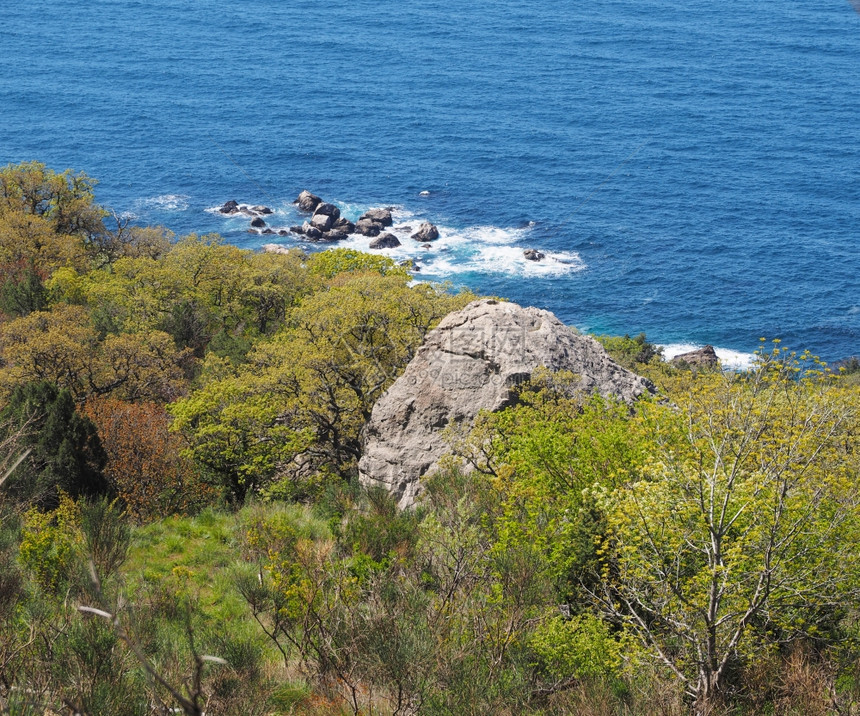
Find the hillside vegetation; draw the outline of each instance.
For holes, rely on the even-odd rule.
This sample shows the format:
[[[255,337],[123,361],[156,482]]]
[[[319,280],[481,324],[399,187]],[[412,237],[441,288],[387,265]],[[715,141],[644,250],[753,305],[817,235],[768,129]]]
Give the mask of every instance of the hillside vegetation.
[[[476,298],[468,292],[413,281],[408,271],[386,258],[338,249],[315,254],[264,254],[238,250],[214,235],[175,237],[162,228],[132,226],[96,205],[90,178],[28,162],[0,171],[0,714],[595,714],[859,714],[860,458],[857,441],[860,386],[847,369],[832,371],[813,358],[763,344],[753,369],[740,373],[672,368],[643,337],[601,339],[616,359],[657,383],[659,394],[630,406],[570,390],[576,376],[541,373],[519,388],[516,404],[448,434],[452,451],[415,511],[399,512],[387,494],[360,490],[355,482],[363,430],[375,401],[402,371],[437,321]]]

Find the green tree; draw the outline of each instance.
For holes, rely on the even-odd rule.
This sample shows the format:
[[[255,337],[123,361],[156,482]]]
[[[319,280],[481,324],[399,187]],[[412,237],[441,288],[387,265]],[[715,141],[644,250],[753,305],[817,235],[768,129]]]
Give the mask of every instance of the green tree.
[[[643,478],[605,493],[604,504],[610,528],[602,589],[593,594],[606,614],[635,635],[681,682],[699,714],[705,714],[724,694],[734,668],[755,658],[767,644],[779,644],[805,636],[824,644],[835,639],[833,628],[844,610],[860,596],[857,544],[860,530],[856,433],[858,394],[843,389],[814,365],[801,365],[778,350],[761,356],[753,371],[738,375],[714,373],[685,377],[671,395],[677,406],[651,404],[646,412],[656,445]]]
[[[238,499],[270,482],[278,475],[283,496],[301,496],[332,476],[351,476],[360,455],[360,431],[369,417],[374,401],[404,368],[430,328],[448,312],[465,304],[472,296],[446,294],[427,284],[409,287],[409,277],[396,273],[381,276],[377,273],[348,273],[335,276],[325,289],[310,295],[288,313],[285,328],[272,339],[258,343],[248,356],[248,361],[235,375],[209,383],[183,401],[171,406],[176,428],[186,433],[192,455],[210,470]]]
[[[26,430],[25,444],[31,448],[27,458],[4,483],[3,489],[21,502],[35,501],[42,507],[57,506],[61,491],[74,497],[85,496],[110,495],[112,490],[102,473],[106,458],[93,423],[78,413],[68,390],[61,390],[49,383],[41,382],[20,386],[13,391],[8,404],[0,414],[0,421],[7,421]]]

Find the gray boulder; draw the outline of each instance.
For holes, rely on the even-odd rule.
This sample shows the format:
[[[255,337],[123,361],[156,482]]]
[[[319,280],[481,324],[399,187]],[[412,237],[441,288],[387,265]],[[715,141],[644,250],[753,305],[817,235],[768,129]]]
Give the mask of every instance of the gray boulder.
[[[323,239],[330,242],[339,241],[343,240],[347,238],[347,234],[341,231],[334,229],[332,229],[324,233]]]
[[[293,203],[302,211],[311,212],[322,202],[321,198],[304,189]]]
[[[300,225],[293,225],[295,226],[290,226],[290,232],[297,234],[303,234],[304,232],[304,227]]]
[[[438,227],[428,222],[424,222],[419,227],[418,231],[411,236],[411,238],[421,242],[427,242],[435,240],[439,237]]]
[[[318,240],[322,238],[323,232],[319,229],[308,222],[304,222],[302,226],[302,234],[311,240]]]
[[[335,205],[328,203],[320,203],[314,210],[314,215],[326,215],[330,217],[333,222],[340,218],[340,211]]]
[[[228,200],[218,211],[223,214],[234,214],[239,212],[239,204],[234,200]]]
[[[702,348],[697,350],[675,356],[671,362],[675,365],[683,365],[701,368],[713,368],[719,366],[719,360],[712,345],[707,345]]]
[[[375,237],[379,235],[382,229],[382,225],[369,219],[360,219],[355,225],[355,231],[362,235],[370,237]]]
[[[451,313],[428,335],[401,377],[378,399],[363,435],[364,452],[359,465],[360,482],[367,487],[381,486],[395,496],[401,509],[412,506],[421,493],[421,477],[436,470],[439,459],[449,450],[442,432],[446,425],[471,424],[480,410],[496,411],[512,404],[515,386],[529,379],[541,365],[552,371],[567,370],[579,376],[578,388],[631,402],[653,388],[649,381],[617,365],[596,340],[576,333],[549,312],[491,299],[476,300],[460,311]]]
[[[369,244],[369,248],[374,249],[394,248],[399,247],[401,243],[396,236],[390,233],[385,233],[372,240]]]
[[[534,261],[540,261],[545,258],[545,254],[541,252],[534,249],[525,249],[523,252],[524,256],[527,260]]]
[[[254,213],[258,215],[269,215],[273,213],[273,211],[271,208],[261,205],[251,206],[250,210]]]
[[[332,222],[331,216],[326,214],[315,214],[311,219],[310,224],[314,227],[323,232],[327,231],[331,228]]]
[[[381,208],[371,209],[365,212],[359,219],[368,219],[385,227],[391,226],[393,224],[393,220],[391,212],[389,209]]]
[[[257,228],[261,228],[266,226],[266,222],[261,218],[259,217],[255,217],[251,222],[251,226]]]
[[[344,217],[340,217],[333,223],[332,228],[335,230],[341,231],[347,234],[351,234],[355,233],[355,224]]]

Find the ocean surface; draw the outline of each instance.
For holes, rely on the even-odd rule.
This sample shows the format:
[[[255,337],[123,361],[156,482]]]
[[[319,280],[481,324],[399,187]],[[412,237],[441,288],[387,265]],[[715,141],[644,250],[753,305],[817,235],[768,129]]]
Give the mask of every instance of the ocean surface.
[[[98,179],[97,200],[138,222],[163,224],[178,234],[218,232],[235,245],[256,249],[273,238],[247,232],[248,220],[223,217],[211,210],[229,199],[272,206],[275,229],[300,221],[290,202],[305,188],[335,203],[352,219],[372,206],[394,206],[399,227],[435,222],[443,235],[428,251],[407,237],[393,255],[417,259],[424,279],[445,281],[552,310],[567,323],[598,333],[640,333],[671,348],[710,343],[740,362],[765,336],[833,360],[860,353],[860,14],[849,0],[736,1],[600,0],[577,2],[474,0],[468,3],[344,0],[316,3],[204,0],[91,0],[85,3],[4,0],[0,42],[0,164],[37,159],[58,170],[72,167]],[[524,260],[525,247],[547,253],[542,263]],[[351,238],[348,246],[366,246],[367,239]]]

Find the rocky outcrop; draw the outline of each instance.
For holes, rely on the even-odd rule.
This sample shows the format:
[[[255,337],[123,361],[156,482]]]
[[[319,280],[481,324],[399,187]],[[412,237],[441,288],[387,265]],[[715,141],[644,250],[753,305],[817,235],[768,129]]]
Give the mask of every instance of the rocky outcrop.
[[[428,336],[404,372],[377,402],[364,432],[364,453],[359,466],[361,483],[367,486],[382,486],[396,497],[401,508],[410,507],[421,493],[420,477],[433,471],[448,448],[441,429],[450,424],[471,423],[480,410],[496,411],[512,403],[515,386],[527,380],[541,365],[552,371],[567,370],[579,376],[579,388],[630,402],[653,387],[649,382],[616,364],[597,341],[572,330],[547,311],[489,299],[474,301],[462,310],[448,315]]]
[[[323,202],[316,207],[314,211],[314,216],[321,215],[325,215],[331,217],[332,222],[333,222],[340,218],[340,211],[334,204]]]
[[[355,225],[355,232],[370,237],[375,237],[379,235],[382,230],[382,225],[369,219],[360,219]]]
[[[397,237],[390,233],[385,233],[372,240],[369,245],[369,248],[376,249],[395,248],[400,246],[401,244]]]
[[[702,348],[697,350],[675,356],[671,362],[675,365],[685,365],[700,368],[713,368],[719,366],[719,359],[712,345],[707,345]]]
[[[523,251],[524,257],[528,260],[537,262],[545,258],[545,254],[534,249],[527,249]]]
[[[424,222],[419,227],[418,231],[411,236],[411,238],[422,243],[436,240],[439,236],[438,228],[434,225],[428,222]]]
[[[358,220],[367,219],[375,223],[381,224],[384,228],[393,225],[393,218],[390,210],[385,208],[377,208],[366,211]]]
[[[226,214],[230,214],[239,213],[239,204],[234,200],[228,200],[218,211],[221,213]]]
[[[322,232],[328,231],[331,227],[332,223],[332,217],[327,214],[319,213],[321,214],[314,214],[309,224]]]
[[[355,232],[355,224],[344,217],[339,217],[332,225],[333,230],[337,230],[342,232],[348,235]]]
[[[293,203],[302,211],[311,212],[322,202],[321,198],[313,194],[307,190],[303,190]]]
[[[255,217],[251,222],[251,226],[257,228],[261,228],[266,226],[266,222],[261,218],[259,217]]]

